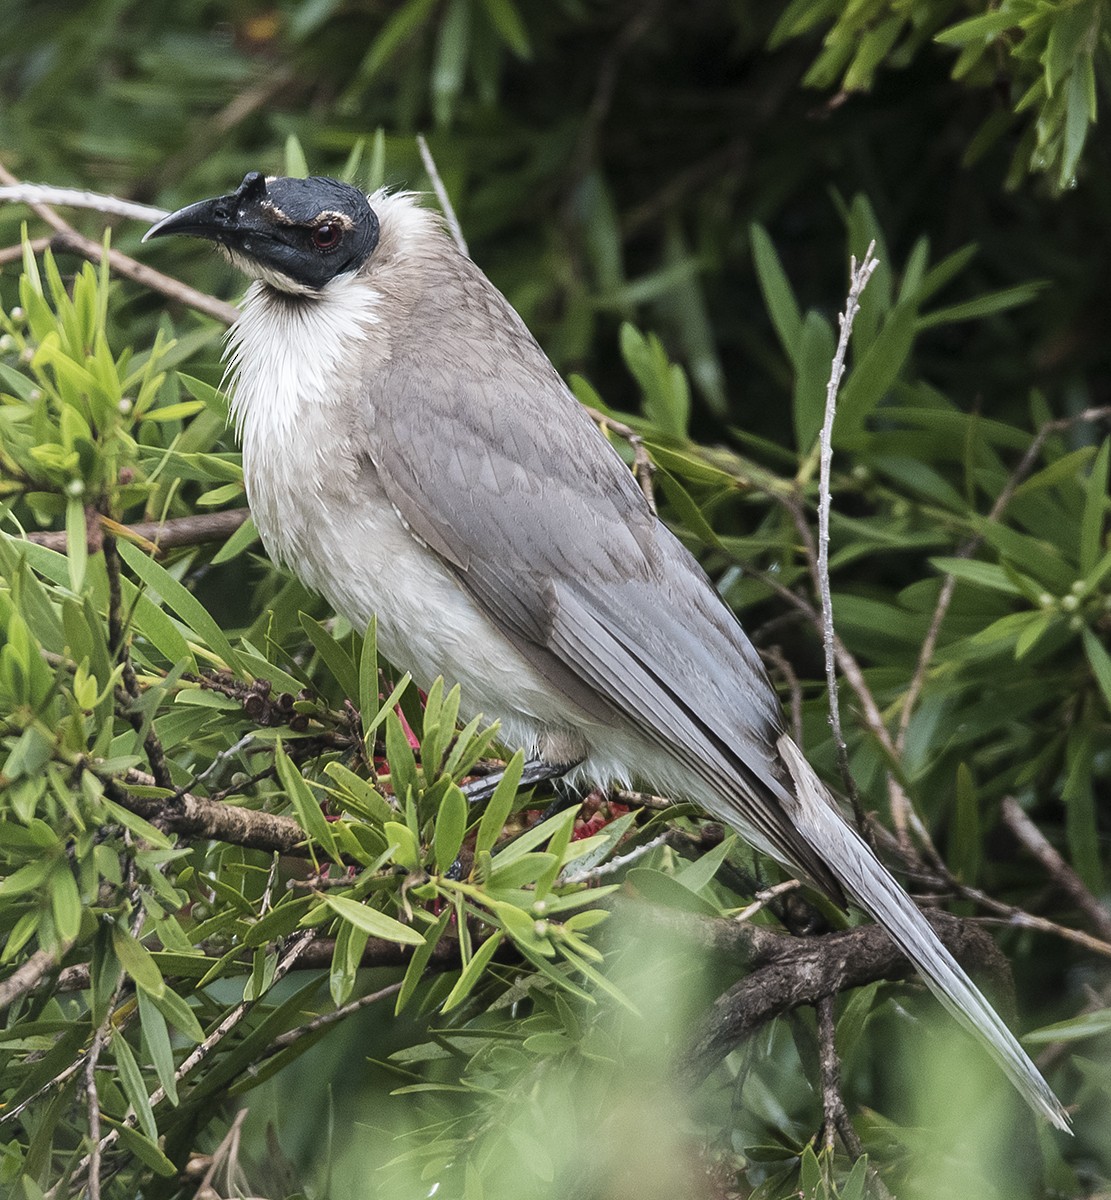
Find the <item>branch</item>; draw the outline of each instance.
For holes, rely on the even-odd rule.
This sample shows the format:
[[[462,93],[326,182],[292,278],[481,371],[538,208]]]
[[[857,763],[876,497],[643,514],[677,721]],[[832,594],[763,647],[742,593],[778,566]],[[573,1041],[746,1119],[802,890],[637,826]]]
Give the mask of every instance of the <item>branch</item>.
[[[756,967],[718,999],[692,1039],[692,1050],[684,1071],[688,1084],[695,1085],[727,1054],[766,1023],[801,1006],[814,1006],[827,997],[881,980],[897,980],[914,974],[913,967],[881,927],[872,924],[808,939],[774,933],[763,927],[738,925],[737,946],[747,954],[748,965]],[[1006,963],[989,935],[972,924],[939,912],[925,913],[936,934],[958,959],[968,965],[987,967],[993,974],[1006,978]],[[750,941],[748,935],[759,934]]]
[[[416,138],[422,162],[431,182],[453,240],[460,253],[469,257],[469,249],[453,206],[428,145],[423,134],[418,134]]]
[[[196,290],[116,250],[108,250],[109,266],[115,273],[230,325],[239,315],[235,306]],[[40,202],[33,202],[28,205],[35,214],[56,232],[50,245],[57,250],[67,250],[98,264],[103,259],[103,248],[100,243],[81,234],[47,205]],[[15,187],[21,187],[21,181],[0,164],[0,183]]]
[[[862,834],[867,835],[867,827],[860,798],[851,771],[840,717],[835,660],[835,641],[829,569],[829,528],[831,495],[832,434],[838,391],[841,381],[853,323],[858,312],[860,297],[878,263],[873,253],[875,245],[873,240],[858,268],[855,256],[851,257],[850,288],[844,312],[840,316],[840,334],[827,386],[824,419],[820,434],[820,470],[818,520],[819,524],[817,570],[822,616],[822,634],[830,712],[829,716],[841,774],[852,803],[857,825]]]
[[[114,196],[95,193],[83,190],[27,183],[16,183],[0,187],[0,203],[9,202],[19,203],[33,207],[50,205],[94,210],[109,215],[137,221],[153,223],[168,215],[166,210],[125,200]]]
[[[1091,893],[1080,877],[1046,838],[1013,797],[1007,796],[1002,803],[1002,815],[1004,822],[1028,851],[1033,854],[1056,884],[1088,919],[1094,929],[1104,941],[1111,943],[1111,914]]]
[[[653,513],[656,513],[653,483],[655,468],[641,437],[630,426],[615,419],[593,407],[584,405],[586,411],[604,433],[611,432],[626,441],[632,449],[634,457],[633,473]]]
[[[192,515],[160,521],[138,522],[124,526],[101,516],[100,523],[105,531],[137,544],[150,553],[161,555],[171,548],[196,545],[225,540],[240,528],[250,516],[249,510],[241,508]],[[65,531],[26,532],[27,540],[60,553],[66,553],[67,537]]]
[[[23,242],[0,249],[0,267],[12,263],[18,263],[22,262],[24,250]],[[43,253],[50,245],[51,239],[47,236],[28,240],[31,253],[37,256]]]
[[[0,981],[0,1014],[4,1013],[11,1004],[40,985],[47,975],[58,967],[61,959],[74,943],[68,942],[62,945],[57,952],[52,950],[38,949],[5,980]]]
[[[231,1009],[213,1032],[185,1058],[174,1074],[175,1081],[179,1082],[206,1058],[212,1051],[239,1023],[255,1005],[261,997],[251,1000],[243,1000]],[[293,935],[287,940],[285,950],[275,967],[271,987],[290,971],[313,936],[308,930]],[[83,1173],[89,1171],[95,1159],[119,1139],[119,1129],[113,1129],[94,1146],[93,1150],[79,1162],[73,1176],[73,1181],[79,1181]],[[157,1106],[166,1096],[165,1089],[160,1085],[149,1095],[150,1108]],[[129,1110],[122,1123],[123,1127],[132,1128],[138,1123],[133,1108]],[[45,1195],[50,1200],[56,1194],[57,1186]]]
[[[170,832],[186,836],[225,842],[243,847],[287,854],[305,853],[306,833],[293,818],[210,800],[187,792],[160,799],[137,796],[121,786],[118,779],[109,776],[105,781],[114,785],[112,799],[134,813]],[[155,778],[131,767],[123,776],[127,781],[145,787],[156,786]]]

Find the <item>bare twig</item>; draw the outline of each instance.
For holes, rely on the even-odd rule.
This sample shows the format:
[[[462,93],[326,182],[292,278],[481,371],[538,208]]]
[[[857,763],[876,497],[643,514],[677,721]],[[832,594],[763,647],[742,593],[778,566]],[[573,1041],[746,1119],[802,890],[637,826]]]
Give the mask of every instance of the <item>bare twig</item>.
[[[835,1032],[835,1001],[833,996],[824,996],[815,1005],[818,1029],[819,1058],[823,1111],[823,1148],[831,1155],[834,1150],[834,1134],[840,1136],[843,1144],[854,1160],[861,1158],[866,1151],[850,1119],[841,1089],[840,1062],[836,1047]],[[873,1190],[880,1200],[893,1200],[890,1193],[873,1168],[869,1173],[872,1180]]]
[[[235,306],[203,293],[159,272],[116,250],[109,250],[109,267],[118,274],[197,310],[205,313],[226,324],[231,324],[239,314]],[[36,202],[28,204],[32,211],[56,232],[51,242],[52,247],[76,253],[94,263],[99,263],[103,256],[103,248],[100,243],[81,234],[46,204]],[[21,186],[21,181],[0,164],[0,183],[15,187]]]
[[[788,687],[789,699],[789,708],[791,715],[792,737],[801,746],[803,739],[802,702],[802,689],[797,675],[779,646],[770,646],[760,651],[761,657],[780,674]]]
[[[171,548],[223,541],[241,527],[250,515],[246,508],[203,513],[157,522],[138,522],[124,526],[101,517],[103,528],[156,554],[162,554]],[[26,539],[60,553],[66,553],[66,536],[65,531],[27,532]]]
[[[104,214],[142,222],[153,223],[168,215],[167,211],[156,207],[133,202],[116,197],[82,190],[27,183],[0,186],[0,202],[21,203],[29,206],[48,205],[94,210]]]
[[[801,885],[798,879],[789,879],[755,893],[754,901],[734,915],[731,919],[737,922],[745,922],[762,910],[770,903],[782,895],[798,889]]]
[[[330,1012],[319,1015],[303,1025],[278,1036],[271,1045],[268,1056],[295,1043],[304,1037],[345,1019],[346,1017],[382,1000],[386,999],[401,991],[402,980],[379,990],[351,1001]]]
[[[453,206],[428,145],[423,134],[418,134],[416,139],[423,164],[431,182],[455,245],[462,254],[469,256],[469,249]]]
[[[211,1157],[209,1164],[196,1193],[195,1200],[208,1200],[216,1195],[212,1185],[219,1169],[226,1164],[225,1182],[229,1185],[226,1190],[233,1191],[232,1182],[238,1157],[242,1126],[249,1112],[248,1108],[242,1108],[237,1112],[227,1133]],[[191,1168],[195,1160],[191,1160]]]
[[[86,1057],[84,1070],[89,1137],[91,1145],[88,1179],[88,1200],[100,1200],[101,1190],[100,1170],[101,1166],[100,1142],[101,1138],[100,1106],[95,1074],[100,1054],[109,1032],[112,1012],[119,989],[118,985],[104,1020],[94,1034],[90,1049]]]
[[[45,977],[58,967],[61,959],[73,944],[66,941],[57,952],[44,949],[40,949],[31,954],[26,961],[16,968],[6,980],[0,981],[0,1014],[6,1011],[8,1007],[22,996],[28,994],[41,984]]]
[[[1003,799],[1001,812],[1004,822],[1028,851],[1033,854],[1060,889],[1065,893],[1087,918],[1100,937],[1111,944],[1111,914],[1090,891],[1076,872],[1052,845],[1012,796]]]
[[[560,886],[593,882],[613,874],[639,860],[658,847],[667,843],[671,835],[670,831],[665,831],[653,839],[623,855],[617,855],[596,867],[562,876],[559,881]]]
[[[22,262],[24,248],[22,243],[0,249],[0,267],[15,262]],[[29,240],[29,246],[31,253],[37,256],[49,247],[51,239],[46,236]]]
[[[626,442],[631,447],[634,457],[633,471],[639,485],[653,513],[656,512],[653,483],[655,467],[644,444],[642,437],[626,424],[615,419],[591,406],[584,406],[586,411],[604,433],[612,432]]]
[[[853,323],[858,312],[860,297],[878,263],[872,241],[859,267],[854,255],[851,260],[850,287],[845,309],[840,318],[840,334],[827,387],[824,418],[820,434],[820,472],[818,518],[819,525],[817,570],[821,601],[823,642],[831,724],[841,774],[852,801],[858,827],[863,834],[867,831],[863,810],[850,767],[840,717],[835,660],[835,642],[829,570],[829,524],[831,501],[832,434],[838,390],[844,373],[846,356]]]

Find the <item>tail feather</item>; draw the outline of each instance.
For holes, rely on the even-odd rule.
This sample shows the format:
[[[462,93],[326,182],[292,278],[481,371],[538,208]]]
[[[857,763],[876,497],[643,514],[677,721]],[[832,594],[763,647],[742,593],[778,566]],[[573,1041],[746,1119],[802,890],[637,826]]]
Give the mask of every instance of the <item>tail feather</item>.
[[[848,894],[884,929],[911,961],[944,1007],[983,1043],[1030,1106],[1062,1130],[1069,1132],[1068,1115],[1032,1061],[983,995],[938,938],[917,907],[856,831],[845,821],[795,743],[784,734],[777,746],[794,782],[798,803],[795,824],[805,840],[817,851]]]

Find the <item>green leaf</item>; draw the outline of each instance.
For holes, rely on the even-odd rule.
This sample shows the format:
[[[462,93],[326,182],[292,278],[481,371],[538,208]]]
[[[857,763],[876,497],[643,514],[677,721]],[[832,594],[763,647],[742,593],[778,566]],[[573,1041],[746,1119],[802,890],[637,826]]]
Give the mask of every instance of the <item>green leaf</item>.
[[[868,347],[860,361],[855,363],[842,390],[838,404],[835,441],[862,429],[866,418],[879,406],[903,370],[914,342],[916,310],[912,304],[903,301],[891,310],[879,333]]]
[[[502,831],[514,804],[524,765],[524,750],[518,750],[507,764],[483,815],[476,837],[475,849],[477,853],[491,850]]]
[[[119,1122],[102,1112],[102,1121],[117,1132],[120,1142],[124,1149],[138,1158],[160,1176],[171,1177],[177,1175],[177,1168],[155,1143],[137,1130]]]
[[[1111,1033],[1111,1008],[1106,1008],[1083,1014],[1077,1017],[1037,1029],[1024,1035],[1021,1040],[1028,1045],[1036,1046],[1062,1042],[1078,1041]]]
[[[115,1056],[121,1084],[135,1115],[142,1132],[152,1143],[157,1142],[158,1132],[148,1093],[139,1068],[133,1053],[121,1031],[117,1030],[113,1033],[112,1046]]]
[[[296,178],[307,178],[310,173],[304,152],[299,140],[295,134],[291,133],[286,137],[285,150],[285,176]]]
[[[383,830],[389,843],[394,847],[393,860],[408,870],[413,871],[419,868],[421,860],[421,848],[416,836],[408,826],[396,821],[390,821],[383,824]]]
[[[962,762],[957,768],[953,842],[951,853],[955,875],[967,885],[975,885],[978,879],[982,845],[981,824],[976,785],[968,765]]]
[[[166,986],[162,976],[149,951],[125,929],[118,924],[112,926],[112,945],[121,966],[128,976],[153,999],[157,999],[165,993]]]
[[[1082,632],[1084,647],[1088,661],[1108,709],[1111,710],[1111,656],[1101,641],[1089,627],[1085,626]]]
[[[204,1034],[197,1017],[192,1008],[176,991],[164,984],[161,994],[150,993],[150,998],[169,1022],[182,1034],[198,1045],[204,1040]]]
[[[1021,591],[1002,567],[978,561],[954,557],[938,556],[929,560],[934,567],[943,572],[974,584],[1010,595],[1022,595]]]
[[[424,936],[416,930],[369,906],[346,897],[324,894],[322,898],[325,904],[342,919],[369,935],[399,944],[421,946],[425,941]]]
[[[803,324],[795,358],[795,378],[792,409],[797,450],[803,454],[808,452],[818,437],[824,418],[826,395],[836,344],[832,328],[820,314],[809,311]]]
[[[88,558],[87,542],[88,538],[84,500],[80,497],[74,498],[67,499],[66,512],[66,533],[67,561],[69,566],[70,588],[78,596],[83,589]]]
[[[468,806],[464,794],[457,785],[451,784],[440,806],[435,825],[433,840],[433,849],[437,869],[442,873],[447,871],[455,861],[459,853],[468,821]]]
[[[275,764],[279,780],[294,809],[298,822],[312,841],[318,844],[332,860],[339,862],[342,858],[330,827],[314,794],[296,767],[287,756],[280,740],[275,747]]]
[[[441,1006],[444,1013],[459,1005],[480,981],[483,972],[501,944],[504,934],[496,933],[485,940],[464,968],[459,979]]]
[[[227,540],[211,560],[214,566],[233,560],[259,539],[259,533],[252,518],[248,517],[243,523]]]
[[[768,234],[760,225],[750,226],[750,236],[756,273],[766,306],[782,347],[798,373],[801,369],[799,360],[804,336],[803,319],[796,299]]]
[[[445,931],[454,911],[452,907],[445,907],[438,920],[424,935],[424,943],[415,949],[405,974],[395,1007],[395,1015],[399,1014],[411,998],[422,978],[434,951]]]
[[[1087,575],[1095,568],[1103,551],[1103,535],[1108,502],[1109,467],[1111,462],[1111,438],[1104,440],[1085,484],[1085,498],[1080,530],[1080,575]]]
[[[483,6],[490,20],[502,39],[519,58],[526,59],[531,58],[531,47],[528,35],[513,0],[482,0]]]
[[[124,541],[117,542],[121,557],[140,579],[158,594],[167,606],[214,651],[221,657],[231,670],[242,677],[246,674],[234,650],[220,627],[199,601],[158,563],[138,548]]]
[[[65,941],[72,941],[76,938],[80,928],[82,909],[81,900],[73,874],[67,862],[62,860],[50,876],[51,909],[58,937]]]
[[[137,997],[142,1031],[156,1074],[170,1104],[176,1108],[178,1101],[173,1052],[168,1027],[164,1016],[143,989],[137,989]],[[207,963],[208,959],[200,958],[201,963]]]
[[[338,762],[331,762],[325,768],[325,773],[335,781],[342,793],[341,799],[357,810],[361,816],[378,824],[383,824],[393,818],[395,814],[388,801],[372,785]]]
[[[350,101],[361,92],[362,88],[374,78],[385,64],[393,57],[406,42],[425,26],[436,4],[436,0],[408,0],[390,16],[359,66],[355,82],[351,87],[346,98]]]
[[[299,613],[299,619],[302,627],[324,662],[340,686],[344,695],[350,698],[358,698],[360,691],[359,674],[351,657],[328,631],[317,621],[305,613]]]

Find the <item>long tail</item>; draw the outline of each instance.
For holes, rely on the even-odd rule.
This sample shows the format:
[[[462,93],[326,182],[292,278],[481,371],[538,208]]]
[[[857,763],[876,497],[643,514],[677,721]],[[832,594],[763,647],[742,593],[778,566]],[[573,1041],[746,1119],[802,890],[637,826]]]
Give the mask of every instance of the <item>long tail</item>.
[[[1030,1106],[1062,1130],[1069,1132],[1068,1115],[1032,1061],[970,978],[943,945],[913,902],[854,829],[845,821],[795,743],[786,734],[779,739],[778,749],[794,780],[799,807],[795,825],[809,845],[819,854],[848,894],[887,931],[946,1009],[984,1044]]]

